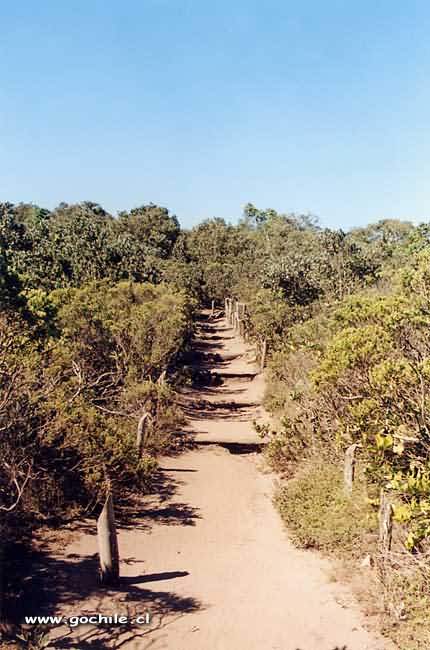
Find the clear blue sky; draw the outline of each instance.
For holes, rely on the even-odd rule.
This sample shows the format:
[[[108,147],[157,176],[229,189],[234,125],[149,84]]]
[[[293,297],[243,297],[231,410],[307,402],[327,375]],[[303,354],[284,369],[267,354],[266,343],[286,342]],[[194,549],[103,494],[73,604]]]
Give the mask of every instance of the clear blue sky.
[[[31,201],[51,208],[62,201],[94,200],[113,212],[151,201],[169,207],[186,227],[210,215],[236,219],[246,201],[283,211],[313,212],[326,225],[346,228],[387,217],[430,219],[430,3],[426,0],[216,0],[21,0],[0,3],[0,200]]]

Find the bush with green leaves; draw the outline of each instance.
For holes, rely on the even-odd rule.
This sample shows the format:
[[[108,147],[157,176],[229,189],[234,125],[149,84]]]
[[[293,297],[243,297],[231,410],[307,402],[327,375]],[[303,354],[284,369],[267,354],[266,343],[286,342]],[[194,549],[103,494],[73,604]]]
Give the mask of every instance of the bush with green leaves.
[[[0,258],[6,258],[9,275],[16,275],[24,289],[51,289],[72,286],[77,287],[95,280],[108,279],[111,283],[125,279],[140,282],[158,282],[162,280],[164,264],[172,255],[180,230],[176,217],[169,214],[168,210],[152,204],[133,209],[130,213],[122,212],[116,219],[96,203],[87,201],[75,204],[62,203],[52,212],[31,204],[0,204]]]
[[[303,454],[314,445],[315,439],[336,458],[340,459],[346,447],[354,441],[362,447],[362,462],[366,465],[369,485],[391,491],[396,497],[395,518],[407,528],[405,543],[409,549],[416,548],[430,535],[430,463],[429,459],[430,443],[429,395],[430,391],[430,276],[428,272],[429,251],[422,251],[413,259],[410,267],[400,274],[391,294],[374,291],[353,295],[326,312],[326,316],[294,327],[271,364],[268,402],[289,418],[289,426],[302,431],[301,437],[305,442]],[[295,373],[298,355],[308,360],[302,372]],[[288,441],[285,439],[285,454],[288,458]],[[277,398],[284,388],[282,399]],[[277,458],[283,455],[278,448]]]
[[[172,444],[172,437],[181,423],[182,414],[175,403],[174,387],[165,382],[156,382],[162,373],[174,371],[191,336],[193,304],[185,294],[173,292],[166,286],[143,285],[124,283],[111,286],[98,281],[80,289],[64,289],[45,294],[40,290],[27,293],[27,320],[6,314],[2,317],[0,330],[1,366],[0,378],[3,398],[0,407],[3,479],[0,486],[4,511],[43,518],[93,505],[101,498],[108,479],[116,486],[141,487],[146,484],[155,466],[152,459]],[[152,416],[145,435],[144,455],[140,458],[136,445],[137,422],[145,411]]]
[[[337,466],[326,463],[320,464],[314,462],[304,466],[298,475],[286,483],[280,490],[277,497],[277,505],[293,539],[300,546],[306,548],[314,548],[325,551],[339,552],[350,557],[363,552],[363,541],[367,535],[375,529],[376,514],[368,502],[365,489],[361,486],[355,489],[352,499],[345,493],[342,474]]]

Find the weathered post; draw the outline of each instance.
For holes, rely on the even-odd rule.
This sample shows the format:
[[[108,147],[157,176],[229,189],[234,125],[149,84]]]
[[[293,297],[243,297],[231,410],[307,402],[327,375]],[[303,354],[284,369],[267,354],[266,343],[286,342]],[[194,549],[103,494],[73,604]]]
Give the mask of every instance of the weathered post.
[[[113,498],[110,490],[108,491],[103,509],[97,521],[97,528],[99,552],[100,574],[100,582],[105,585],[116,585],[119,580],[119,554],[116,529],[114,513]]]
[[[225,301],[225,316],[228,324],[231,325],[231,298],[226,298]]]
[[[381,491],[379,515],[379,542],[380,550],[385,553],[391,550],[392,535],[393,506],[390,499],[382,489]]]
[[[211,302],[211,315],[213,318],[215,311],[215,302],[213,299]]]
[[[352,495],[355,472],[355,455],[357,447],[356,442],[348,447],[345,454],[344,469],[344,485],[345,491],[350,497],[351,493]]]
[[[148,424],[152,418],[151,414],[145,411],[139,420],[137,429],[136,438],[136,447],[139,458],[142,454],[143,448],[145,440],[145,435]]]
[[[243,332],[242,336],[243,336],[245,342],[247,342],[249,337],[248,336],[248,330],[247,309],[247,305],[245,302],[243,305],[243,315],[242,313],[243,321]]]
[[[239,335],[242,336],[243,334],[243,321],[238,315],[237,320],[237,327]]]
[[[261,372],[264,370],[266,360],[267,350],[267,340],[264,338],[261,345],[260,368]]]

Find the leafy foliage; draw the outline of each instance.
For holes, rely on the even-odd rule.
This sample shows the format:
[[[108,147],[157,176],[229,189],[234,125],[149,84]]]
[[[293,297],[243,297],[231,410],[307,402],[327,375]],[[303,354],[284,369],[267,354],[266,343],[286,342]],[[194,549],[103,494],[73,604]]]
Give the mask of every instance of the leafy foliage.
[[[102,283],[94,283],[79,289],[56,290],[47,296],[41,310],[39,294],[37,311],[34,300],[29,300],[29,308],[34,318],[50,322],[44,340],[34,337],[34,325],[4,317],[1,330],[2,386],[5,397],[0,415],[7,437],[3,437],[3,464],[10,475],[4,486],[5,501],[15,472],[25,475],[24,467],[31,470],[30,486],[39,503],[31,506],[34,512],[52,514],[53,502],[44,492],[44,485],[57,490],[56,502],[61,508],[72,500],[93,499],[107,477],[113,477],[118,485],[143,481],[145,469],[137,455],[135,442],[137,422],[144,408],[155,411],[155,427],[172,429],[177,423],[179,414],[174,407],[171,388],[154,383],[162,372],[170,369],[187,342],[191,331],[192,305],[184,294],[170,292],[166,287],[125,283],[109,287]],[[160,449],[154,438],[149,444],[154,454]],[[161,320],[164,326],[162,332],[158,325]]]
[[[402,286],[389,295],[382,295],[377,292],[358,294],[346,299],[334,309],[326,321],[323,335],[319,334],[312,352],[314,359],[296,407],[295,417],[313,417],[313,430],[325,445],[331,445],[335,455],[352,442],[359,442],[362,447],[370,484],[392,490],[400,500],[395,517],[407,526],[406,546],[412,549],[430,535],[429,466],[429,439],[430,423],[428,419],[429,371],[430,340],[429,336],[428,251],[419,253],[411,268],[401,273]],[[309,339],[297,337],[297,331],[304,330],[306,326],[297,326],[295,335],[289,337],[291,346],[298,342],[299,350],[310,352]],[[290,366],[296,353],[290,349],[281,354],[286,368]]]
[[[352,500],[344,493],[341,474],[337,468],[329,464],[314,464],[304,467],[301,473],[284,486],[280,491],[277,498],[278,507],[296,543],[305,548],[315,548],[327,551],[339,550],[350,556],[361,551],[363,538],[372,530],[376,517],[366,499],[365,491],[357,489]]]

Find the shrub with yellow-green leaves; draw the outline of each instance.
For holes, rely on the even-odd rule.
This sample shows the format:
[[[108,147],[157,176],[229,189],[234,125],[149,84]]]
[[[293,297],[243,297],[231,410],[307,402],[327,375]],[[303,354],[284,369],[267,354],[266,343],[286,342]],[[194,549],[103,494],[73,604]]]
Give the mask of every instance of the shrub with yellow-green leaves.
[[[175,403],[174,389],[169,382],[156,383],[162,373],[173,371],[191,335],[193,304],[184,293],[174,292],[166,286],[140,285],[127,282],[112,286],[100,281],[78,289],[65,289],[46,294],[39,290],[27,292],[27,320],[4,313],[0,325],[0,379],[3,397],[0,406],[2,480],[0,487],[3,511],[16,517],[42,519],[92,506],[102,497],[107,479],[115,486],[145,487],[154,469],[156,454],[168,448],[183,416]],[[136,446],[137,422],[146,411],[150,416],[141,457]]]
[[[429,474],[429,432],[430,420],[428,416],[430,380],[429,368],[430,338],[428,331],[430,321],[426,312],[411,299],[408,305],[388,299],[390,309],[383,309],[383,299],[376,299],[374,312],[367,312],[362,322],[353,327],[346,327],[334,336],[327,346],[322,358],[312,377],[316,388],[323,397],[326,409],[337,415],[339,439],[346,445],[352,441],[361,443],[366,458],[369,480],[395,493],[409,516],[402,515],[402,522],[408,524],[407,547],[412,548],[430,534],[428,483],[422,479]],[[404,318],[397,310],[401,303],[406,309],[408,317]]]
[[[285,431],[302,429],[301,438],[304,442],[300,454],[305,456],[317,438],[325,452],[340,460],[346,447],[354,441],[360,444],[361,461],[366,467],[369,487],[376,492],[382,487],[396,495],[395,518],[407,528],[405,543],[409,549],[418,547],[430,534],[430,275],[427,270],[429,254],[425,251],[420,253],[412,266],[401,278],[402,284],[391,294],[382,295],[375,291],[352,296],[327,311],[319,326],[298,325],[292,330],[279,353],[274,355],[269,372],[273,390],[269,400],[273,405],[284,386],[283,397],[279,404],[280,412],[287,416],[288,423],[269,445],[269,453],[279,461],[283,448],[285,458],[294,446]],[[298,356],[308,360],[301,374],[296,370]]]
[[[353,556],[362,553],[365,539],[374,528],[376,516],[366,497],[366,492],[362,482],[355,490],[352,499],[345,493],[341,471],[333,464],[314,461],[304,465],[300,472],[279,490],[276,501],[290,534],[297,545],[306,548],[314,548],[325,551],[339,551],[343,554]]]
[[[174,386],[171,381],[192,333],[192,316],[194,305],[185,293],[174,291],[167,285],[141,285],[128,282],[113,285],[100,281],[80,288],[57,289],[48,294],[40,289],[25,290],[22,312],[3,311],[0,316],[0,535],[2,539],[3,595],[10,605],[1,615],[9,617],[9,609],[19,596],[14,566],[20,556],[16,544],[30,541],[33,528],[41,523],[64,521],[83,512],[91,512],[104,501],[107,483],[120,500],[134,492],[148,489],[157,466],[157,455],[173,446],[175,434],[182,421],[182,414],[176,403]],[[144,413],[149,415],[142,444],[137,445],[137,426]]]
[[[4,311],[0,315],[0,535],[4,542],[2,546],[4,574],[3,594],[9,604],[15,602],[18,596],[15,564],[20,555],[15,544],[30,541],[33,528],[41,523],[64,521],[83,512],[91,512],[104,501],[107,485],[122,500],[132,492],[148,489],[157,466],[157,455],[173,446],[175,434],[182,421],[182,414],[176,403],[174,386],[171,381],[192,333],[193,302],[183,293],[162,285],[157,286],[122,283],[113,286],[102,281],[79,288],[60,289],[47,293],[39,289],[27,290],[24,295],[25,306],[21,313]],[[137,445],[137,426],[144,413],[149,416],[141,444]],[[9,608],[1,616],[9,616]]]
[[[357,566],[356,559],[369,554],[377,557],[377,510],[381,488],[391,495],[395,521],[392,553],[376,564],[377,583],[370,587],[388,622],[387,631],[402,647],[421,650],[428,647],[430,635],[427,612],[430,595],[428,552],[430,537],[430,272],[430,253],[423,249],[410,262],[410,266],[394,279],[391,293],[374,290],[350,296],[341,302],[324,306],[314,318],[289,328],[269,362],[266,404],[277,417],[278,425],[265,450],[271,465],[289,479],[281,484],[277,504],[295,542],[302,546],[317,548],[344,558],[349,572]],[[358,468],[352,496],[345,494],[342,472],[345,450],[352,443],[357,443]]]

